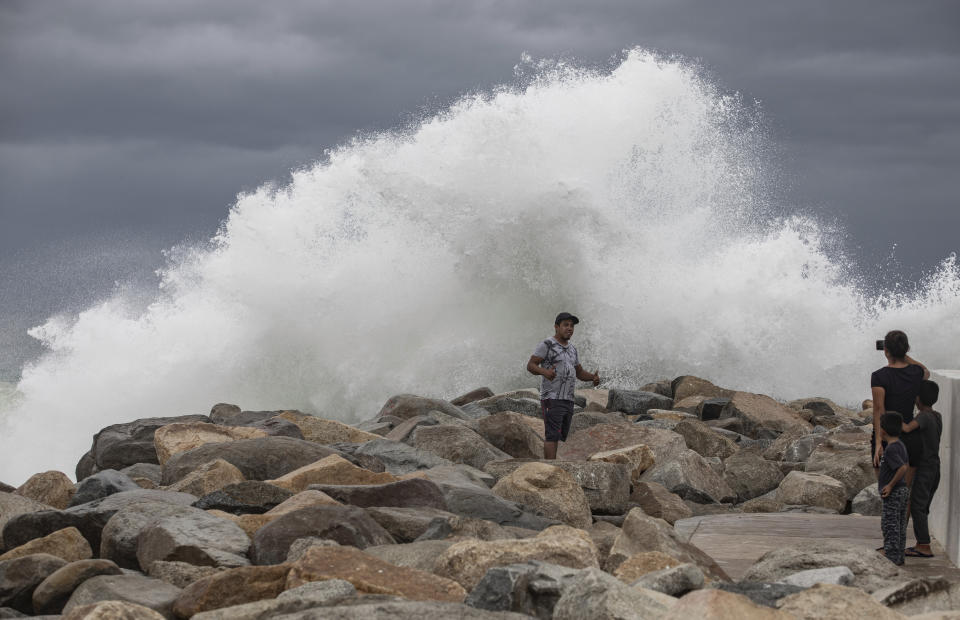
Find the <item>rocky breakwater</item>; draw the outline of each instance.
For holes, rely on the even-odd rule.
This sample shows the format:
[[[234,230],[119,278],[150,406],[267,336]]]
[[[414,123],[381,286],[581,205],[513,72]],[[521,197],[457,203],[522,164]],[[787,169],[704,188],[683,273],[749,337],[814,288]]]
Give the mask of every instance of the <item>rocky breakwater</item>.
[[[407,395],[392,396],[375,417],[353,426],[296,411],[249,411],[219,403],[208,414],[124,421],[101,430],[76,468],[77,484],[62,472],[40,472],[18,487],[0,486],[0,617],[257,619],[356,618],[766,618],[824,618],[823,611],[850,617],[901,617],[900,611],[960,609],[959,586],[934,579],[913,581],[871,549],[812,547],[780,549],[761,558],[737,584],[709,556],[677,535],[672,524],[692,515],[753,511],[874,512],[868,466],[869,416],[816,397],[782,404],[766,396],[722,388],[689,375],[638,389],[579,391],[571,434],[557,461],[542,461],[543,432],[536,390],[496,394],[483,387],[450,401]]]

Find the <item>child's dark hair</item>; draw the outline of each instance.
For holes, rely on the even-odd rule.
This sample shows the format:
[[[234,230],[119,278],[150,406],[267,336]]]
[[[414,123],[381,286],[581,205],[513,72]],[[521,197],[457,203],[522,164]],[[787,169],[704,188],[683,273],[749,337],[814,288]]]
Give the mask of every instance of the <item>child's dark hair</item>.
[[[923,405],[928,407],[932,406],[937,402],[939,393],[939,388],[938,384],[930,380],[923,380],[918,391],[918,398]]]
[[[896,412],[887,412],[882,415],[880,421],[882,430],[889,436],[894,437],[899,437],[901,433],[903,421],[901,415]]]
[[[887,333],[884,339],[884,346],[893,358],[898,359],[903,359],[907,354],[910,348],[907,336],[903,331],[898,330],[894,330]]]

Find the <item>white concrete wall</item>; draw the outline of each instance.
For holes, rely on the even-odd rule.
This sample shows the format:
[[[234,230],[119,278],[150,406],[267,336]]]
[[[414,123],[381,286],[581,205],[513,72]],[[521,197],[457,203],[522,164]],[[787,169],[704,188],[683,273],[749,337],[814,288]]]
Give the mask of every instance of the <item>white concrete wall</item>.
[[[960,370],[939,370],[931,372],[931,379],[939,385],[939,399],[934,408],[942,414],[943,428],[940,447],[941,473],[940,483],[932,504],[929,523],[932,536],[941,543],[954,564],[960,564]]]

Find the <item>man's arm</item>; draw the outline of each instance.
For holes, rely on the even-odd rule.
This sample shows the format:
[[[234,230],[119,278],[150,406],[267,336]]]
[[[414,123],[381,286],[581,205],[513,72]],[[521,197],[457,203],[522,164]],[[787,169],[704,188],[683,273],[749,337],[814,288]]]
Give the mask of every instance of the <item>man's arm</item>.
[[[597,372],[591,373],[584,370],[580,364],[577,364],[575,368],[576,374],[577,379],[584,381],[591,381],[596,387],[600,382],[600,378]]]
[[[543,361],[544,358],[536,356],[531,356],[526,366],[526,370],[533,375],[540,375],[552,381],[556,376],[556,371],[552,369],[543,368],[538,365]]]
[[[923,371],[923,379],[929,379],[930,373],[926,366],[914,359],[908,355],[904,357],[904,358],[907,363],[917,365],[921,367]]]

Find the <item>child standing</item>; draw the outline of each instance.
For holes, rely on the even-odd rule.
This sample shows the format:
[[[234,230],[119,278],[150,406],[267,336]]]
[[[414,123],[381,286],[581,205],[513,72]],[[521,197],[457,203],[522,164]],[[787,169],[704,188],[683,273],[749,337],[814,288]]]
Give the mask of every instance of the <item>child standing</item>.
[[[906,539],[906,514],[909,491],[903,478],[907,474],[909,457],[905,446],[899,439],[903,423],[901,415],[895,412],[886,412],[880,418],[881,427],[880,431],[881,439],[887,442],[887,448],[883,451],[878,474],[878,482],[882,503],[881,526],[884,543],[884,555],[896,565],[903,565]]]
[[[910,460],[915,462],[916,469],[913,479],[910,496],[910,513],[917,542],[916,546],[906,549],[904,554],[909,557],[933,558],[928,527],[928,518],[931,502],[939,484],[940,474],[939,444],[942,431],[942,418],[940,413],[931,408],[937,402],[939,389],[935,382],[926,379],[921,383],[916,401],[918,412],[913,421],[903,425],[902,430],[909,433],[917,433],[920,437],[920,453]]]

